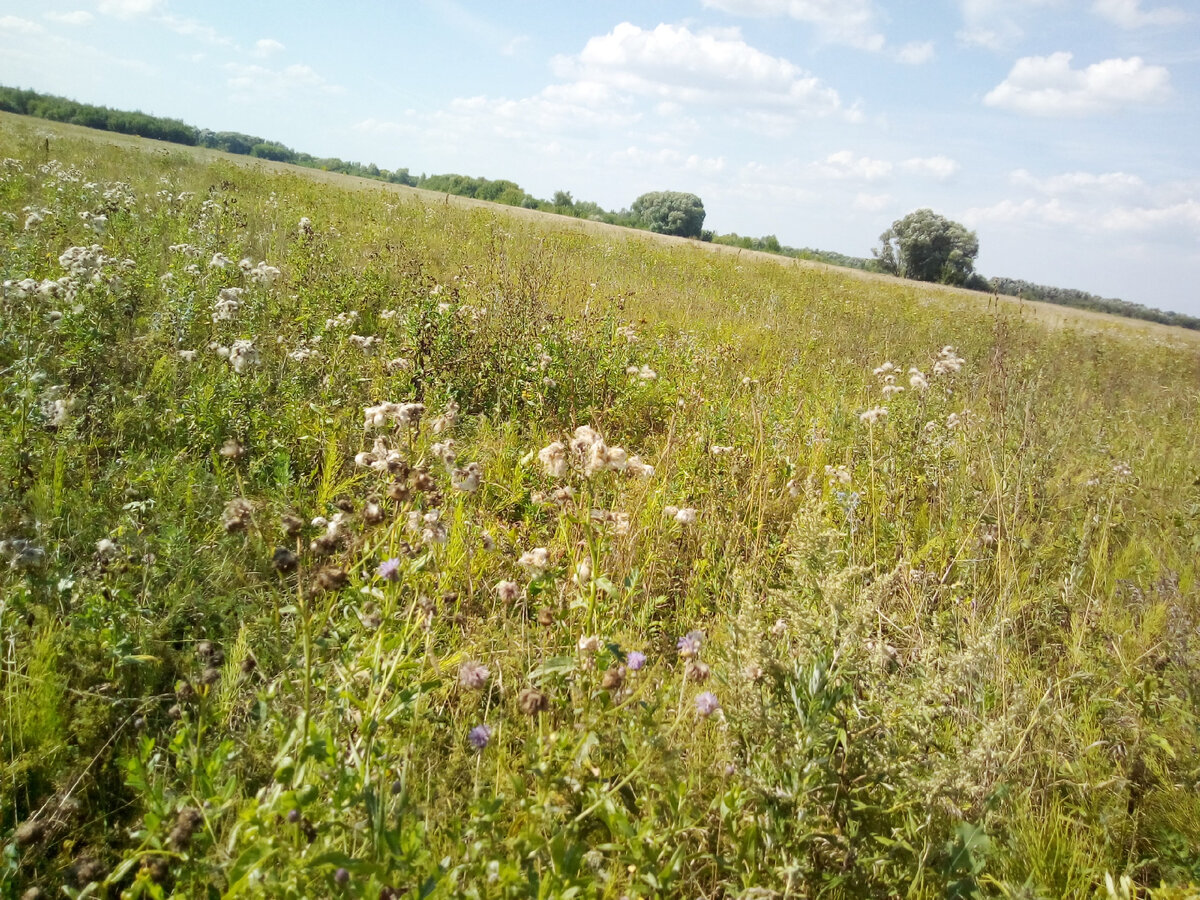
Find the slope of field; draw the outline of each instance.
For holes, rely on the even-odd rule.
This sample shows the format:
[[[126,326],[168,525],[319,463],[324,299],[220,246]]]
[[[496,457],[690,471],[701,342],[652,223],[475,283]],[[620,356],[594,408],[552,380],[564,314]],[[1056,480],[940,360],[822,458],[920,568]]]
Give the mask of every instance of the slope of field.
[[[1195,578],[1200,528],[1200,354],[1191,334],[1057,309],[1046,314],[941,289],[391,188],[258,167],[6,117],[0,120],[0,562],[0,844],[0,896],[525,897],[1190,897],[1200,879],[1200,609]]]

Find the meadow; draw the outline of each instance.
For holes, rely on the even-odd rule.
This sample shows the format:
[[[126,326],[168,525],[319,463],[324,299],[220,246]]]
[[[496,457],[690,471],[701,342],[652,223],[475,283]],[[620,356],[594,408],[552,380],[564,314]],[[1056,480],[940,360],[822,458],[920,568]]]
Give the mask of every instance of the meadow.
[[[353,190],[299,173],[5,116],[0,127],[0,897],[637,897],[1186,898],[1200,895],[1200,342],[1183,331],[1057,310],[1052,322],[1032,308],[932,287],[600,228],[372,184]]]

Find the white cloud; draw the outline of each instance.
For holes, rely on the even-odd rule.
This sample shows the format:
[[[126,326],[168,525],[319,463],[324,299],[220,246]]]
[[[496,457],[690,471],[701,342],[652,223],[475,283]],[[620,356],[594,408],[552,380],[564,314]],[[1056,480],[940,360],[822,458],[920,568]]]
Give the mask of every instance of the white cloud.
[[[923,42],[914,42],[906,44],[897,51],[896,58],[898,62],[909,65],[919,65],[924,64],[932,60],[934,56],[934,44],[931,40]]]
[[[98,8],[101,13],[122,18],[132,18],[153,12],[162,5],[162,0],[100,0]]]
[[[879,212],[886,208],[892,203],[893,199],[890,194],[871,194],[860,192],[856,194],[853,203],[853,207],[858,210],[873,213]]]
[[[273,54],[284,50],[285,46],[280,42],[271,38],[263,38],[256,41],[254,46],[253,55],[260,58],[266,58]]]
[[[183,18],[168,14],[155,17],[154,21],[183,36],[193,37],[210,44],[228,47],[236,46],[235,42],[212,27],[191,19]]]
[[[1100,192],[1111,194],[1123,194],[1140,191],[1146,186],[1144,180],[1137,176],[1121,172],[1113,172],[1096,174],[1085,172],[1068,172],[1040,179],[1024,169],[1018,169],[1011,173],[1010,181],[1013,185],[1031,188],[1039,193],[1050,195],[1081,194],[1095,195]]]
[[[823,85],[819,79],[785,59],[769,55],[748,45],[736,30],[692,32],[688,27],[662,24],[650,31],[624,22],[605,35],[591,38],[577,57],[556,57],[552,64],[561,77],[607,85],[624,94],[647,96],[656,100],[747,110],[766,110],[779,115],[826,114],[838,111],[842,105],[836,91]]]
[[[278,101],[297,93],[310,93],[314,91],[325,94],[341,93],[342,88],[331,84],[307,65],[294,64],[278,70],[268,68],[263,66],[229,63],[224,67],[229,74],[227,82],[234,100],[244,102],[267,101]]]
[[[1177,24],[1187,21],[1190,17],[1180,9],[1169,7],[1160,7],[1142,11],[1140,0],[1094,0],[1092,7],[1093,13],[1125,29],[1134,29],[1146,26],[1163,26]]]
[[[725,170],[726,162],[723,157],[712,158],[702,157],[697,154],[686,155],[668,147],[653,151],[644,150],[636,146],[631,146],[625,149],[611,153],[608,161],[612,164],[631,164],[643,169],[649,167],[684,171],[707,175],[715,175]]]
[[[963,23],[956,36],[960,42],[969,46],[980,46],[997,51],[1005,49],[1019,40],[1024,34],[1023,21],[1032,9],[1056,5],[1063,0],[959,0]]]
[[[39,24],[33,21],[10,15],[0,17],[0,32],[6,31],[24,34],[35,34],[43,32],[45,29]]]
[[[1163,205],[1119,205],[1097,208],[1089,204],[1074,204],[1057,197],[1046,200],[1026,199],[1022,201],[1007,199],[993,205],[968,209],[963,215],[964,221],[971,226],[990,223],[1015,226],[1036,225],[1059,228],[1069,227],[1086,234],[1102,234],[1143,233],[1154,230],[1177,230],[1181,228],[1200,231],[1200,200],[1190,199]]]
[[[884,47],[886,38],[875,30],[876,11],[871,0],[701,0],[704,7],[718,9],[736,15],[763,17],[777,17],[786,16],[815,26],[823,39],[865,50],[878,51]]]
[[[1071,69],[1072,53],[1059,52],[1046,57],[1025,57],[1017,60],[1006,79],[984,97],[985,105],[1038,116],[1076,116],[1165,101],[1169,93],[1169,72],[1164,67],[1148,65],[1139,57],[1108,59],[1081,69]]]
[[[85,10],[77,10],[68,12],[48,12],[44,14],[46,19],[62,24],[73,25],[85,25],[91,22],[94,17],[92,13]]]
[[[928,177],[938,180],[947,180],[954,176],[960,169],[960,164],[955,160],[942,155],[919,158],[911,158],[902,162],[899,167],[906,173]]]
[[[515,56],[521,48],[529,43],[531,39],[528,35],[518,35],[503,43],[500,47],[501,54],[507,56]]]
[[[812,164],[813,168],[818,174],[827,178],[872,181],[886,178],[892,174],[893,166],[892,162],[856,155],[851,151],[845,150],[831,154],[823,160]]]

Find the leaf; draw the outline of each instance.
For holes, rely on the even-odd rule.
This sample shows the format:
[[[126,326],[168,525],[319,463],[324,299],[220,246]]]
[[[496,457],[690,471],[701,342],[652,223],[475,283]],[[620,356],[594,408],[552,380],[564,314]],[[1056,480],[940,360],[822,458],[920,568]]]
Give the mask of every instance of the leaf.
[[[540,666],[528,674],[531,681],[537,681],[551,676],[568,674],[577,670],[578,662],[574,656],[557,656],[547,660]]]

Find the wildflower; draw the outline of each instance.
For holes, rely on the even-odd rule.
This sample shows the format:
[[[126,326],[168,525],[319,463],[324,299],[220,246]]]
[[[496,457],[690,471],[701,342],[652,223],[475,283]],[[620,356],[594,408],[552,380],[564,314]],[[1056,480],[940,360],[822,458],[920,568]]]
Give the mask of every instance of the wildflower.
[[[394,581],[399,578],[400,561],[399,558],[394,557],[386,560],[378,567],[377,573],[379,577],[385,580]]]
[[[727,455],[733,453],[735,448],[731,445],[714,445],[716,444],[710,446],[710,453],[714,456]]]
[[[933,375],[939,375],[957,373],[965,362],[965,360],[957,356],[953,346],[947,345],[939,351],[938,357],[933,366]]]
[[[623,666],[612,667],[605,671],[602,677],[601,684],[602,689],[611,691],[620,689],[623,684],[626,672]]]
[[[877,422],[887,419],[888,411],[886,407],[876,406],[865,411],[859,414],[860,421],[872,427]]]
[[[483,688],[490,676],[490,670],[482,664],[476,661],[469,660],[462,663],[459,670],[459,684],[463,687],[470,690],[478,690]]]
[[[313,226],[311,220],[307,216],[300,218],[298,225],[298,230],[301,235],[310,236],[313,234]]]
[[[567,459],[564,446],[561,442],[555,441],[538,451],[538,458],[547,473],[552,477],[559,478],[564,476],[567,471]]]
[[[720,704],[715,694],[709,691],[705,691],[695,698],[696,709],[699,715],[706,718],[716,712],[720,709]]]
[[[591,559],[585,557],[577,563],[574,577],[574,581],[578,584],[584,585],[590,582],[593,574]]]
[[[369,352],[380,340],[378,336],[364,336],[356,334],[350,334],[349,341],[364,352]]]
[[[518,560],[519,565],[529,570],[535,575],[541,575],[549,566],[549,554],[546,548],[539,547],[525,552]]]
[[[882,388],[882,394],[884,399],[888,399],[904,391],[905,388],[894,383],[894,376],[888,376],[888,380]]]
[[[1126,479],[1132,477],[1133,471],[1131,467],[1125,462],[1118,462],[1113,467],[1112,472],[1120,479]]]
[[[893,372],[899,370],[892,362],[884,362],[881,366],[873,370],[873,374],[881,378],[888,377]]]
[[[245,530],[252,518],[253,508],[252,504],[244,498],[234,498],[227,503],[222,514],[222,524],[226,532],[231,533]]]
[[[219,451],[219,455],[227,459],[236,460],[240,459],[245,456],[245,448],[235,438],[231,437],[226,439]]]
[[[574,437],[570,443],[570,448],[572,452],[582,455],[589,452],[594,444],[603,440],[600,434],[587,425],[581,425],[576,428],[574,432]]]
[[[116,544],[111,539],[105,538],[98,541],[95,546],[97,555],[100,559],[111,559],[118,555],[119,550]]]
[[[592,635],[585,635],[580,638],[578,642],[578,648],[581,653],[588,654],[593,654],[599,651],[601,644],[600,636]]]
[[[657,379],[657,373],[647,365],[643,364],[640,368],[634,364],[627,367],[626,372],[631,375],[643,381],[651,381]]]
[[[633,344],[637,342],[639,338],[632,324],[616,328],[616,335],[625,339],[627,343]]]
[[[24,223],[24,230],[29,231],[33,229],[43,221],[43,216],[39,210],[31,210]]]
[[[281,516],[281,527],[285,534],[290,537],[295,537],[300,533],[304,525],[303,520],[296,516],[291,514],[285,514]]]
[[[247,273],[252,282],[269,286],[275,282],[281,275],[281,270],[276,267],[268,265],[265,261],[261,261]]]
[[[337,885],[344,886],[350,882],[350,873],[345,867],[339,867],[334,874],[334,880]]]
[[[827,479],[830,484],[850,484],[852,480],[852,475],[848,468],[844,465],[839,465],[835,467],[830,465],[826,465],[824,470]]]
[[[690,658],[695,657],[699,653],[704,637],[703,631],[693,630],[679,638],[677,642],[677,648],[680,656],[684,658]]]
[[[57,398],[47,402],[43,409],[46,419],[45,425],[49,428],[61,428],[67,424],[73,403],[70,399]]]
[[[928,388],[928,381],[922,372],[917,367],[913,367],[908,370],[910,387],[916,390],[923,391]]]
[[[317,573],[315,585],[318,591],[339,591],[348,584],[349,577],[343,570],[332,566],[327,566]]]
[[[364,506],[362,513],[363,523],[369,526],[380,524],[385,517],[383,510],[377,502],[373,501],[368,501]]]
[[[235,372],[241,374],[249,367],[259,364],[261,360],[261,354],[253,345],[253,340],[239,339],[233,343],[228,352],[228,359]]]
[[[779,617],[770,629],[771,634],[777,637],[781,637],[786,634],[788,626],[786,620]]]
[[[626,658],[626,665],[629,670],[635,672],[641,670],[645,664],[646,660],[646,656],[642,651],[634,650],[629,652]]]
[[[447,469],[452,469],[456,461],[456,453],[453,440],[447,440],[443,442],[434,443],[430,448],[432,453],[440,459]]]
[[[525,688],[520,693],[518,699],[518,707],[522,713],[532,716],[549,709],[549,698],[545,693],[533,688]]]
[[[646,478],[651,477],[655,472],[654,466],[646,464],[638,455],[629,457],[625,470],[627,474],[636,477]]]
[[[483,531],[480,536],[480,541],[483,551],[490,552],[495,550],[495,543],[494,539],[488,531]]]
[[[958,413],[951,413],[947,416],[946,427],[951,430],[959,427],[962,422],[961,418]]]
[[[199,351],[193,350],[180,350],[177,355],[180,359],[187,363],[195,361]]]
[[[671,519],[675,518],[679,511],[679,507],[672,505],[666,505],[663,509],[664,517]]]
[[[674,521],[682,525],[687,526],[693,525],[697,519],[697,512],[694,508],[686,507],[678,509],[673,517]]]
[[[596,440],[590,445],[588,458],[585,468],[585,474],[589,476],[604,470],[623,471],[628,463],[627,453],[624,449],[617,447],[609,448],[603,440]]]
[[[423,520],[425,526],[422,531],[422,541],[427,544],[444,544],[449,537],[445,527],[440,521],[440,512],[435,509],[424,515]]]
[[[364,430],[384,427],[389,421],[404,428],[416,427],[425,409],[424,404],[416,402],[408,403],[385,402],[378,405],[364,408]]]
[[[688,664],[685,671],[686,678],[690,681],[701,683],[707,680],[711,671],[708,665],[698,660],[692,659]]]
[[[279,547],[274,551],[272,559],[272,564],[275,569],[282,573],[293,571],[298,566],[298,557],[296,553],[289,548]]]
[[[481,751],[486,748],[491,738],[492,730],[487,724],[480,724],[471,729],[468,734],[468,741],[475,750]]]
[[[476,491],[480,486],[482,478],[482,467],[478,462],[474,462],[463,468],[455,468],[451,474],[451,484],[453,488],[469,493]]]
[[[495,585],[495,591],[499,600],[505,603],[513,603],[520,597],[521,591],[520,587],[516,582],[509,580],[502,580]]]
[[[450,400],[442,414],[435,418],[430,426],[433,434],[438,435],[451,429],[455,424],[457,420],[459,412],[459,406],[455,401]]]
[[[232,261],[222,253],[215,253],[208,264],[208,268],[224,269],[231,265]]]

